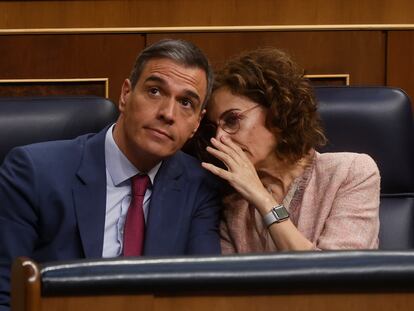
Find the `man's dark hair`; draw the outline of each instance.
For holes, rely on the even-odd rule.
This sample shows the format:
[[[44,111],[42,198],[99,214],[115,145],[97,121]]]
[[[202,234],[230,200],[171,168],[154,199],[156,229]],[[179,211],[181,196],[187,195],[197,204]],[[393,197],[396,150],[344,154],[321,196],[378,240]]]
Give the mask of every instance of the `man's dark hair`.
[[[207,90],[206,97],[201,107],[204,108],[210,96],[213,85],[213,71],[205,54],[196,46],[192,43],[184,40],[166,39],[158,42],[146,48],[138,55],[129,78],[133,89],[135,87],[145,66],[149,60],[159,58],[169,59],[187,67],[201,68],[206,74],[207,82]]]

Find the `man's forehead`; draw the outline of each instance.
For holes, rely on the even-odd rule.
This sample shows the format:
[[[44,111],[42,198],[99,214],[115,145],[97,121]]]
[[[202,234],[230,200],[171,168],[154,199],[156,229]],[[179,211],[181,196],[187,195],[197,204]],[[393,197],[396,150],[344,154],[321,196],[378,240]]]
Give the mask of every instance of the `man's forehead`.
[[[204,69],[197,66],[189,66],[180,62],[166,58],[155,58],[149,60],[145,65],[142,72],[148,75],[154,73],[159,73],[163,74],[171,72],[171,73],[187,75],[197,75],[204,76],[205,80],[207,80],[207,74]]]
[[[172,84],[181,85],[193,91],[197,91],[202,100],[206,96],[207,88],[207,77],[205,72],[202,68],[186,66],[178,62],[165,58],[160,59],[152,59],[147,62],[141,75],[140,80],[144,82],[148,81],[152,81],[167,84]]]

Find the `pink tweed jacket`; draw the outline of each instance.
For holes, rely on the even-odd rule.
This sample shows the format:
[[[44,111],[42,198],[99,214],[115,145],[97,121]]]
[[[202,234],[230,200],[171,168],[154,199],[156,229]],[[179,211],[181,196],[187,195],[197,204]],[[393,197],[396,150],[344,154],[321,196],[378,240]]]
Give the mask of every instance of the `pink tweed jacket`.
[[[313,162],[294,183],[295,189],[289,199],[283,202],[289,211],[291,220],[301,233],[314,244],[314,250],[353,249],[373,249],[378,248],[380,175],[377,167],[372,158],[365,154],[347,153],[326,153],[322,154],[315,152]],[[238,194],[234,193],[224,198],[224,205],[223,218],[220,226],[222,253],[238,253],[269,252],[278,251],[268,231],[264,226],[260,214],[249,203]]]

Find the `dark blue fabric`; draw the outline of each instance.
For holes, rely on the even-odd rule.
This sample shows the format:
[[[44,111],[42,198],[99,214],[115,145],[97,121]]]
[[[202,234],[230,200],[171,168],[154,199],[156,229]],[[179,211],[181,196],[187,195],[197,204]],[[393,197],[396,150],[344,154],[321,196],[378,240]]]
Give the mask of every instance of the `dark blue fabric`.
[[[4,295],[9,289],[9,270],[12,259],[18,256],[26,256],[41,262],[55,260],[66,260],[80,258],[98,258],[102,256],[106,197],[106,175],[104,155],[104,144],[106,129],[95,135],[89,134],[71,140],[40,143],[13,149],[7,157],[0,169],[0,293],[0,304],[6,304],[8,297]],[[218,233],[218,213],[219,205],[213,179],[200,166],[197,160],[181,152],[164,161],[156,177],[148,216],[144,255],[216,254],[220,252]]]

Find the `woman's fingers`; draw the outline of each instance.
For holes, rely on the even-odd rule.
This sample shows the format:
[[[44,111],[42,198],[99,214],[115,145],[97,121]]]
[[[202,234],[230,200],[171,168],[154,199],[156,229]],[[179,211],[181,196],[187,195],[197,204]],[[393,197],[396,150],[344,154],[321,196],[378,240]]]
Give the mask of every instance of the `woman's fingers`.
[[[204,162],[201,163],[201,166],[206,169],[215,175],[219,177],[228,181],[230,181],[231,177],[231,173],[228,171],[220,168],[210,163]]]
[[[221,136],[219,141],[224,145],[228,147],[232,150],[237,153],[241,151],[242,151],[240,147],[236,144],[233,142],[231,138],[223,135],[224,136]]]
[[[249,158],[241,148],[228,137],[221,137],[220,140],[213,138],[211,140],[213,147],[207,147],[207,151],[212,155],[224,163],[228,170],[217,167],[210,163],[203,162],[202,167],[219,177],[225,180],[237,191],[248,200],[253,200],[258,194],[267,193],[257,174],[256,170]]]
[[[213,138],[211,140],[212,143],[215,148],[223,152],[233,159],[236,163],[241,163],[241,157],[244,153],[241,148],[232,142],[230,138],[226,137],[222,137],[220,140]],[[232,145],[229,144],[231,143]]]
[[[224,163],[227,168],[231,171],[240,170],[254,170],[254,166],[252,164],[250,160],[243,150],[237,144],[232,141],[230,137],[222,136],[220,140],[213,138],[211,140],[213,147],[207,147],[207,151],[215,157]]]
[[[235,154],[243,160],[243,162],[247,161],[248,159],[247,155],[246,154],[242,149],[240,146],[233,142],[233,141],[230,137],[224,136],[222,136],[221,139],[220,139],[223,145],[227,146],[233,151],[232,154]]]
[[[206,148],[207,152],[208,152],[222,162],[223,162],[228,169],[231,170],[234,168],[234,159],[227,154],[225,152],[218,149],[213,148],[209,146]]]

